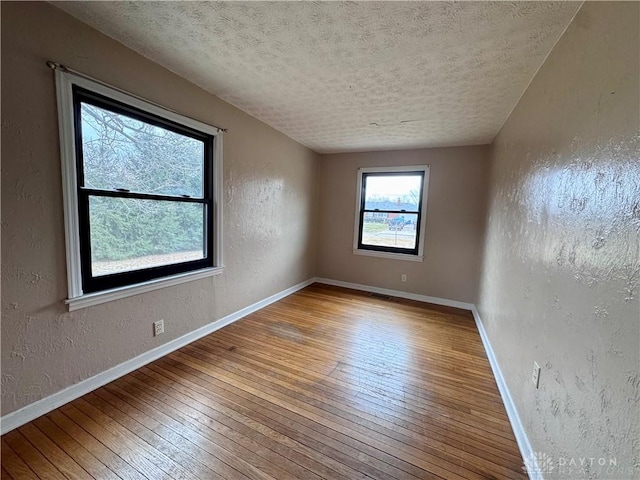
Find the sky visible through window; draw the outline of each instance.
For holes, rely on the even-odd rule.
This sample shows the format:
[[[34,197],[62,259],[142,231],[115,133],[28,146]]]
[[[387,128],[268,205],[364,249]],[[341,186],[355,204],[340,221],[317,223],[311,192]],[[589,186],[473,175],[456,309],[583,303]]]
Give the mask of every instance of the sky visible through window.
[[[406,176],[395,175],[391,176],[367,176],[367,196],[374,196],[378,197],[389,196],[394,197],[403,196],[412,190],[419,190],[422,177],[416,175]]]
[[[377,175],[366,176],[366,189],[365,204],[366,208],[390,209],[390,206],[386,206],[375,205],[381,202],[390,202],[403,204],[401,209],[413,211],[417,211],[419,202],[420,189],[422,177],[418,175],[389,175],[387,176]]]

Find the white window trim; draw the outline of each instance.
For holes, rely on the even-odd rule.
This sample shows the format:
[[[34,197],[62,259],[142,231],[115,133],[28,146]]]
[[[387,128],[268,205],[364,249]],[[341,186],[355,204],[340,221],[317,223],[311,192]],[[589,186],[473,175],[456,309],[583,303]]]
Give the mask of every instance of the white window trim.
[[[69,311],[72,311],[128,297],[155,290],[222,274],[223,267],[213,267],[155,279],[137,284],[86,294],[65,300]]]
[[[68,306],[70,311],[178,284],[220,274],[223,269],[223,239],[222,235],[223,215],[222,201],[223,149],[223,132],[218,128],[168,110],[150,102],[98,81],[82,75],[56,69],[55,72],[61,157],[68,289],[68,299],[64,301]],[[170,276],[113,289],[87,294],[83,293],[82,284],[77,189],[76,157],[74,135],[73,97],[72,88],[74,84],[86,89],[175,122],[216,137],[214,144],[213,173],[214,177],[213,200],[214,249],[213,256],[214,267]]]
[[[357,169],[356,202],[354,226],[353,247],[353,254],[360,255],[399,260],[422,262],[424,258],[424,242],[426,226],[426,217],[430,167],[427,165],[421,165],[417,166],[408,166],[364,167]],[[359,226],[359,218],[362,196],[362,181],[363,173],[378,172],[415,172],[420,171],[424,172],[424,183],[422,195],[422,200],[420,229],[418,249],[418,255],[390,252],[385,252],[358,248]]]

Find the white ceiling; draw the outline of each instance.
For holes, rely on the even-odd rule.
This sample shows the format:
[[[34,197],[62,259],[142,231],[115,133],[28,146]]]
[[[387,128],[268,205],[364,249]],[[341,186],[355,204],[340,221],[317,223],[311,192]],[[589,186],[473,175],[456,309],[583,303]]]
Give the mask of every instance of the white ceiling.
[[[534,75],[582,3],[574,2],[93,2],[55,2],[58,7],[318,152],[331,152],[479,144],[491,143]]]

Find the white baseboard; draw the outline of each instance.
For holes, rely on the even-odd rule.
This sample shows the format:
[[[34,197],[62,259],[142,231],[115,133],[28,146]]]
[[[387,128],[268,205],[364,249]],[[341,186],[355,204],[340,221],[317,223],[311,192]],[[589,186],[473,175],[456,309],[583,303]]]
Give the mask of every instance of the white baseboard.
[[[522,457],[527,461],[528,467],[528,475],[531,480],[544,480],[537,463],[537,459],[532,447],[526,434],[514,403],[502,373],[477,309],[474,304],[472,311],[475,321],[478,330],[500,393]]]
[[[412,293],[359,284],[324,278],[320,278],[316,277],[315,281],[319,283],[347,288],[397,297],[433,304],[458,308],[468,310],[472,310],[473,304],[469,303]]]
[[[180,348],[192,342],[232,323],[291,294],[313,283],[316,280],[312,278],[273,295],[173,340],[87,379],[8,414],[0,418],[0,434],[4,434],[96,389]]]

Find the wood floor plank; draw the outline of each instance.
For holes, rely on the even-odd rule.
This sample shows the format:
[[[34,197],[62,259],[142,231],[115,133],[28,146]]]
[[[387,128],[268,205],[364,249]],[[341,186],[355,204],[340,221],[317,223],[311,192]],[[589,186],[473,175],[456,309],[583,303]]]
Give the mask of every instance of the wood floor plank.
[[[455,387],[459,390],[468,388],[470,393],[474,393],[474,389],[470,387],[473,376],[465,377],[462,367],[468,363],[457,358],[458,365],[453,368],[444,366],[445,355],[440,354],[436,364],[427,366],[428,370],[422,371],[417,367],[421,363],[429,364],[434,362],[434,357],[429,360],[422,358],[412,359],[411,370],[405,372],[402,383],[411,385],[419,383],[422,388],[425,382],[434,382],[433,386],[450,387]],[[273,352],[277,346],[286,345],[282,350],[290,351],[294,355],[299,352],[303,357],[316,362],[320,354],[326,351],[328,346],[326,343],[318,346],[306,343],[302,346],[282,338],[273,338],[273,335],[260,329],[252,328],[249,335],[245,332],[241,332],[243,325],[239,325],[220,333],[224,335],[231,335],[235,334],[241,338],[250,338],[257,342],[259,336],[268,338],[274,343],[274,347],[269,353]],[[390,356],[383,356],[368,352],[363,363],[361,355],[354,356],[351,348],[337,346],[332,349],[343,353],[340,363],[360,365],[364,367],[382,363],[388,368],[394,370],[408,366],[408,362],[400,363],[396,361]],[[495,384],[492,380],[484,383],[482,390],[475,390],[482,395],[481,401],[485,402],[486,407],[495,411],[499,398],[493,390]],[[356,352],[365,350],[367,346],[361,339],[360,344],[355,348]],[[445,378],[442,374],[438,377],[438,371],[445,372],[449,378]],[[314,349],[318,354],[309,359],[309,353],[314,353]],[[460,386],[460,380],[466,381]],[[504,412],[498,408],[498,413]],[[471,404],[477,407],[478,403]],[[455,378],[451,374],[455,372]],[[423,387],[420,391],[426,391]]]
[[[341,364],[350,366],[366,376],[371,367],[375,366],[384,365],[388,372],[403,370],[403,385],[405,394],[410,393],[412,387],[416,389],[418,396],[432,391],[445,393],[450,401],[455,401],[475,407],[492,410],[499,414],[504,414],[500,398],[496,395],[494,382],[487,383],[484,391],[472,388],[469,382],[457,368],[456,377],[451,377],[452,368],[445,365],[448,352],[439,352],[436,365],[429,365],[434,362],[420,356],[400,362],[393,358],[393,354],[376,353],[372,346],[381,339],[374,337],[373,341],[358,339],[358,343],[355,348],[341,341],[341,345],[330,348],[329,351],[338,351],[342,353]],[[314,360],[328,350],[329,344],[314,337],[302,347],[285,338],[278,338],[278,334],[253,327],[250,332],[241,324],[227,330],[224,334],[231,335],[235,333],[241,338],[249,337],[255,339],[260,336],[262,341],[266,336],[273,345],[272,351],[279,347],[285,352],[294,354],[298,351],[302,351],[302,355],[308,358],[309,353],[316,353]],[[451,376],[448,387],[440,382],[434,381],[433,372],[444,371]],[[473,402],[469,402],[465,396],[450,396],[452,385],[458,394],[467,391],[475,397]],[[456,366],[464,365],[478,359],[461,358],[455,353]],[[353,349],[358,353],[366,351],[365,361],[360,361],[362,355],[354,356]],[[392,382],[386,381],[385,388],[393,388]],[[428,370],[421,370],[420,364],[428,364]],[[277,322],[277,316],[270,319],[271,324]],[[369,375],[369,380],[375,380],[375,376]],[[265,321],[264,325],[269,326],[269,322]],[[459,380],[467,380],[461,384]],[[244,327],[245,331],[238,331]],[[432,337],[432,341],[439,340]]]
[[[486,429],[475,429],[463,420],[459,414],[454,422],[446,411],[442,412],[437,411],[438,404],[429,403],[428,416],[424,406],[411,406],[401,399],[391,396],[388,391],[383,395],[377,395],[359,389],[355,394],[351,385],[330,375],[321,375],[305,367],[257,353],[255,348],[236,347],[237,341],[226,343],[220,334],[215,336],[215,343],[202,342],[198,344],[228,356],[243,360],[253,365],[267,369],[270,373],[288,372],[294,375],[297,383],[304,383],[305,387],[315,391],[318,387],[343,402],[348,402],[378,416],[387,414],[392,421],[400,421],[409,428],[421,432],[428,430],[430,435],[446,434],[446,438],[485,450],[487,454],[519,462],[519,457],[508,455],[513,448],[509,436],[507,444],[507,452],[487,446],[486,440],[488,433]],[[488,415],[480,414],[483,418],[488,417],[488,421],[494,420]]]
[[[176,479],[246,480],[301,479],[310,480],[525,479],[519,451],[471,313],[466,311],[395,298],[377,298],[363,292],[314,284],[156,361],[3,436],[1,477],[8,479],[100,478],[109,480]]]
[[[453,388],[460,390],[467,390],[471,396],[477,394],[488,400],[494,395],[495,384],[494,380],[478,379],[477,371],[466,372],[462,367],[445,367],[441,364],[422,371],[416,369],[412,371],[402,370],[402,382],[400,386],[404,387],[408,384],[412,386],[419,386],[422,391],[430,391],[430,387]],[[317,371],[314,357],[314,364],[309,365],[309,346],[302,347],[285,343],[280,339],[273,339],[265,332],[258,329],[252,329],[250,335],[237,329],[227,329],[215,337],[210,338],[197,345],[215,345],[219,342],[227,340],[228,344],[248,347],[252,344],[259,344],[268,338],[273,350],[265,353],[271,358],[283,358],[273,354],[276,347],[285,345],[281,350],[281,354],[292,366],[305,367],[313,371]],[[339,360],[332,363],[328,372],[319,371],[319,374],[325,375],[334,371],[338,367],[346,365],[362,369],[371,365],[371,357],[367,357],[365,362]],[[389,358],[381,358],[387,368],[392,369],[389,373],[393,373],[398,369],[398,365],[393,366]],[[325,350],[328,346],[325,344],[319,351]],[[394,386],[391,382],[387,382],[390,389]],[[346,357],[349,353],[348,348],[344,352]],[[471,407],[477,407],[477,403],[472,403]],[[427,363],[422,358],[418,362]],[[407,367],[406,363],[401,367]]]
[[[289,456],[294,457],[301,464],[309,467],[310,471],[302,476],[311,478],[317,476],[318,471],[324,477],[345,479],[350,477],[339,473],[339,469],[333,470],[330,468],[324,467],[320,463],[320,471],[316,465],[310,465],[294,453],[297,450],[292,450]],[[247,424],[254,428],[255,435],[247,434],[258,440],[257,434],[269,434],[268,428],[263,425],[261,426],[249,421]],[[175,384],[165,382],[164,386],[155,383],[153,384],[161,389],[178,397],[180,391],[174,388]],[[204,405],[200,408],[196,402],[192,402],[187,399],[186,401],[196,410],[202,413],[205,412],[214,417],[219,417],[213,412]],[[241,418],[241,415],[232,411],[226,412],[228,419]],[[150,393],[157,396],[160,392],[155,387]],[[236,428],[240,431],[242,430],[246,432],[247,429],[243,429],[238,421]],[[272,449],[277,449],[277,445],[273,442],[269,442]],[[355,478],[359,477],[357,472],[352,472]],[[146,381],[150,383],[155,379],[150,378]],[[139,390],[136,394],[140,395]]]
[[[116,404],[122,409],[132,409],[139,412],[144,411],[150,414],[156,415],[159,423],[158,430],[163,429],[171,430],[172,426],[177,429],[179,435],[183,435],[187,438],[195,440],[201,445],[199,448],[205,450],[206,455],[211,455],[206,449],[210,441],[207,435],[208,431],[203,431],[196,427],[191,426],[188,421],[178,422],[168,415],[164,415],[157,409],[162,407],[162,402],[155,403],[154,399],[150,397],[146,397],[149,403],[141,402],[141,396],[132,385],[131,388],[125,386],[124,389],[114,384],[107,387],[105,391],[101,391],[100,395],[109,398],[112,404]],[[286,464],[287,468],[287,472],[283,473],[279,472],[280,475],[288,476],[288,472],[295,473],[296,478],[308,477],[309,478],[317,478],[311,472],[303,468],[297,466],[283,457],[277,457],[283,462],[279,465]],[[250,446],[255,446],[253,439],[245,438],[238,435],[233,437],[242,444]],[[127,390],[135,392],[131,395]],[[175,416],[178,410],[172,412]]]
[[[240,479],[245,480],[249,477],[243,475],[242,473],[212,454],[211,452],[216,452],[219,447],[215,446],[215,450],[210,448],[211,443],[209,439],[205,438],[203,439],[196,436],[188,429],[186,422],[176,422],[173,424],[168,424],[164,418],[170,418],[162,412],[170,410],[170,406],[165,404],[154,410],[150,405],[140,402],[141,410],[168,425],[176,429],[172,432],[166,432],[167,437],[170,437],[175,446],[180,445],[183,451],[192,452],[192,445],[196,445],[203,457],[207,458],[206,465],[217,473],[213,476],[214,480],[217,476],[227,479]],[[188,446],[184,446],[179,439],[176,439],[175,432],[179,432],[190,441]],[[114,388],[112,384],[102,388],[105,390]]]
[[[34,420],[33,424],[50,439],[71,458],[72,458],[94,478],[108,480],[118,480],[121,478],[111,470],[74,439],[67,434],[48,418],[44,416]]]
[[[99,409],[100,411],[109,416],[126,428],[148,443],[153,445],[166,455],[184,467],[189,473],[198,478],[204,478],[213,480],[223,478],[205,464],[199,461],[196,452],[192,452],[181,443],[181,448],[171,443],[177,439],[171,436],[169,440],[162,436],[153,429],[149,428],[148,422],[142,423],[138,421],[121,408],[116,408],[104,400],[101,394],[105,390],[101,389],[99,391],[85,396],[84,399],[91,405]]]
[[[338,478],[338,476],[346,476],[346,478],[365,478],[366,476],[353,469],[347,468],[343,465],[334,461],[334,456],[320,456],[318,451],[311,449],[300,443],[291,441],[291,437],[281,435],[274,429],[279,427],[272,420],[265,416],[258,417],[252,410],[241,405],[233,405],[229,408],[223,404],[210,401],[215,400],[210,393],[205,395],[199,395],[199,399],[207,404],[214,405],[218,409],[226,412],[230,416],[247,425],[258,429],[266,434],[271,438],[288,446],[294,451],[314,459],[330,468],[329,472],[318,472],[326,477],[327,473],[331,478]],[[203,392],[207,392],[196,385],[190,385],[186,388],[181,388],[185,383],[185,378],[184,374],[174,380],[177,381],[169,383],[167,378],[168,372],[164,371],[160,376],[155,372],[145,370],[144,373],[149,375],[167,385],[171,385],[176,389],[186,393]],[[378,471],[378,476],[383,475]]]
[[[182,377],[176,378],[174,382],[170,375],[165,370],[160,377],[154,371],[145,371],[144,373],[150,376],[150,380],[163,379],[156,385],[164,391],[174,396],[179,396],[186,392],[196,403],[186,400],[200,411],[210,413],[217,411],[224,415],[220,420],[258,442],[282,454],[283,457],[294,459],[296,463],[304,467],[308,470],[303,476],[312,478],[317,475],[324,477],[328,476],[336,478],[341,477],[341,468],[325,468],[325,462],[316,461],[318,454],[312,451],[310,456],[308,451],[302,446],[290,441],[273,430],[268,422],[255,421],[255,416],[249,416],[249,411],[238,405],[227,406],[228,404],[216,402],[211,392],[204,391],[205,395],[198,395],[198,385],[187,385],[183,387],[185,383]],[[347,478],[359,478],[358,472],[347,472]]]
[[[460,368],[455,369],[450,368],[446,369],[446,375],[437,372],[437,367],[432,368],[427,372],[419,372],[413,373],[404,369],[408,365],[396,366],[392,365],[388,358],[384,358],[380,361],[387,367],[387,375],[394,373],[399,377],[395,384],[395,389],[393,379],[386,379],[385,386],[393,390],[401,387],[404,394],[409,393],[408,386],[420,393],[417,399],[419,401],[424,398],[424,393],[443,391],[446,395],[453,387],[458,391],[466,391],[471,397],[480,397],[485,401],[488,408],[495,410],[495,401],[489,399],[495,393],[490,390],[496,387],[494,381],[481,383],[477,382],[472,386],[471,375],[465,375]],[[279,339],[273,339],[259,330],[252,330],[250,336],[245,332],[241,332],[236,329],[229,329],[215,338],[216,341],[226,339],[231,343],[247,346],[252,342],[258,344],[268,339],[273,349],[268,353],[271,357],[276,347],[282,347],[281,351],[285,358],[295,366],[309,366],[309,347],[300,347],[295,345],[285,344]],[[367,357],[366,362],[341,360],[333,365],[330,373],[334,372],[337,367],[343,367],[340,371],[346,371],[345,366],[350,367],[355,374],[361,371],[365,374],[372,368],[371,357]],[[478,408],[479,404],[474,402],[465,402],[464,398],[458,401],[467,403],[466,408],[474,407]],[[506,417],[499,417],[506,423]],[[325,350],[327,345],[318,350]],[[354,374],[346,377],[353,378]],[[203,342],[199,345],[208,344]],[[456,378],[452,377],[455,372]],[[244,343],[243,339],[248,339]]]
[[[380,449],[390,449],[394,455],[406,460],[431,473],[448,478],[482,479],[483,477],[443,458],[435,456],[426,457],[422,451],[409,444],[395,438],[398,434],[392,431],[390,436],[385,436],[386,431],[381,431],[385,427],[374,428],[349,419],[319,406],[285,394],[265,385],[255,385],[251,382],[245,382],[241,376],[211,366],[207,366],[205,362],[195,361],[194,365],[207,371],[248,392],[296,412],[336,430],[340,431]],[[180,352],[173,354],[186,361],[187,354]]]
[[[399,418],[391,414],[385,415],[385,406],[374,405],[369,408],[363,408],[362,402],[355,402],[351,399],[334,393],[323,384],[321,388],[317,388],[317,383],[306,382],[299,388],[288,382],[286,376],[278,376],[278,366],[269,365],[265,367],[258,362],[247,362],[245,367],[246,371],[260,371],[271,377],[275,377],[277,382],[299,392],[306,392],[313,395],[317,399],[324,397],[332,399],[334,405],[342,409],[344,405],[353,405],[347,407],[358,416],[369,420],[385,422],[391,428],[403,430],[411,435],[418,434],[422,437],[419,441],[432,442],[443,442],[444,444],[437,443],[435,448],[446,450],[450,448],[459,450],[458,456],[464,456],[468,452],[483,458],[488,461],[492,461],[496,454],[495,450],[486,455],[486,432],[484,443],[476,442],[474,447],[469,445],[470,441],[460,435],[457,442],[451,442],[451,432],[448,428],[437,430],[424,425],[424,415],[420,422],[416,417],[412,417],[412,424],[403,417]],[[244,364],[248,355],[242,355],[236,364]],[[301,372],[295,372],[296,383],[301,383]],[[234,352],[225,351],[225,356],[232,356]],[[205,348],[202,352],[211,352]],[[498,456],[503,452],[497,451]]]
[[[176,377],[183,380],[191,379],[199,385],[207,386],[223,393],[225,397],[253,407],[254,414],[259,414],[277,422],[273,427],[285,435],[319,451],[329,451],[332,458],[340,458],[342,453],[349,455],[360,462],[370,464],[382,471],[387,471],[385,467],[391,467],[411,475],[415,478],[440,478],[430,474],[415,466],[387,453],[360,442],[347,435],[327,427],[304,416],[246,392],[209,375],[203,373],[187,365],[164,357],[160,363],[165,375],[171,371],[179,372]],[[349,465],[349,457],[345,457],[341,462]],[[401,473],[395,478],[405,478]]]
[[[40,478],[45,478],[54,480],[65,479],[64,475],[37,450],[17,429],[3,436],[9,446],[34,473]]]
[[[3,437],[1,445],[1,460],[2,468],[5,469],[8,474],[15,479],[20,479],[29,480],[38,478],[35,473],[15,452],[8,444]]]
[[[215,348],[219,346],[214,344],[210,346],[203,341],[197,345],[192,346],[195,350],[189,350],[185,349],[185,352],[195,352],[197,357],[198,349],[202,350],[201,354],[212,356],[222,356],[226,358],[231,357],[236,360],[232,365],[247,365],[244,370],[248,369],[252,374],[254,370],[258,370],[269,376],[276,377],[282,381],[290,383],[293,378],[296,384],[303,383],[308,375],[306,371],[297,370],[290,360],[285,368],[263,359],[255,360],[250,351],[243,351],[241,355],[234,352],[229,352],[225,349]],[[342,393],[349,394],[353,394],[353,386],[346,381],[342,381],[334,375],[322,376],[323,383],[322,387],[324,392],[328,389]],[[483,423],[484,431],[486,431],[486,422],[496,423],[493,427],[499,434],[504,430],[510,438],[510,428],[505,420],[495,418],[487,414],[478,415],[483,417]],[[317,374],[314,379],[309,380],[306,385],[299,387],[305,389],[318,384]],[[389,392],[385,391],[384,401],[389,401]],[[404,394],[402,404],[407,405],[407,399]],[[468,409],[467,412],[471,413],[472,409]]]
[[[90,474],[84,469],[71,457],[62,450],[43,433],[37,427],[33,421],[19,428],[19,432],[35,446],[45,458],[54,465],[66,477],[71,480],[79,480],[89,478]]]
[[[151,478],[188,478],[187,472],[174,472],[171,460],[147,444],[143,442],[132,432],[128,434],[114,426],[113,422],[97,415],[98,419],[88,415],[77,406],[82,407],[83,398],[62,407],[60,410],[92,435],[97,438],[131,465],[133,465],[147,476]]]
[[[191,407],[188,403],[173,399],[168,395],[152,388],[146,383],[133,381],[129,383],[117,382],[118,385],[123,385],[123,392],[134,391],[133,397],[137,397],[158,411],[162,410],[167,416],[163,419],[174,418],[167,423],[193,437],[197,438],[206,445],[206,451],[215,455],[217,459],[222,460],[250,478],[261,475],[260,470],[274,478],[296,478],[283,469],[279,468],[280,464],[287,463],[287,459],[278,455],[266,448],[217,422],[215,418],[200,414],[198,410]],[[158,396],[156,397],[149,393],[150,389]]]
[[[469,458],[472,454],[434,439],[432,435],[419,435],[396,422],[392,423],[381,417],[353,408],[347,403],[334,402],[329,399],[326,391],[316,394],[308,388],[300,388],[275,379],[270,375],[257,373],[258,368],[254,365],[244,369],[236,363],[237,371],[242,369],[241,375],[254,385],[260,383],[269,384],[274,390],[282,392],[287,396],[296,398],[306,403],[320,406],[323,410],[327,410],[352,422],[373,429],[393,438],[407,445],[422,445],[421,450],[430,455],[439,455],[452,464],[465,463],[485,463],[489,467],[490,460],[477,457]],[[508,478],[510,474],[495,463],[490,467],[498,469],[502,475]],[[473,467],[468,469],[473,471]]]
[[[56,409],[45,416],[66,434],[75,439],[88,451],[124,480],[143,480],[149,478],[133,465],[129,463],[108,447],[77,424],[59,409]]]

